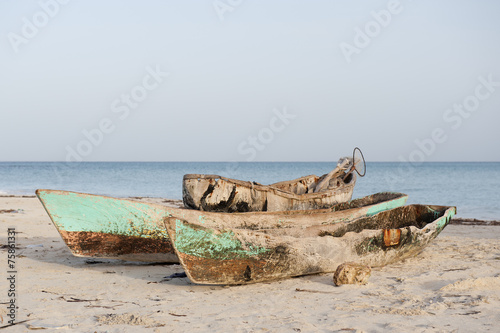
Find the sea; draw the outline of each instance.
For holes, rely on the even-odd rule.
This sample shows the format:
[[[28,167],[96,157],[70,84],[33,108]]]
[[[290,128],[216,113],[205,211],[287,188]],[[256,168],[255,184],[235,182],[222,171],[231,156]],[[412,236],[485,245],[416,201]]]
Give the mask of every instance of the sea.
[[[118,197],[157,197],[173,199],[182,199],[182,176],[189,173],[216,174],[237,179],[254,181],[264,184],[293,179],[312,174],[321,175],[329,172],[336,166],[336,162],[71,162],[0,162],[0,195],[34,195],[36,189],[54,189],[88,193]],[[458,217],[486,220],[500,220],[500,162],[429,162],[417,164],[393,162],[367,162],[365,177],[358,177],[353,196],[355,198],[383,191],[392,191],[405,193],[409,195],[408,203],[443,205],[452,205],[457,207]]]

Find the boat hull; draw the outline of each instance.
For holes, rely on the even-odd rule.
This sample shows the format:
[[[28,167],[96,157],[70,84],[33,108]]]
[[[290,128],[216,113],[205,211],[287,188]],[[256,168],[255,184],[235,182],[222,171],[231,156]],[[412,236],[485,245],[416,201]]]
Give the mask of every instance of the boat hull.
[[[188,174],[183,177],[183,201],[185,206],[197,210],[217,212],[246,212],[302,210],[321,209],[327,208],[333,205],[351,200],[356,180],[355,174],[350,174],[345,181],[341,177],[330,180],[331,185],[324,191],[314,193],[313,188],[325,175],[321,177],[310,175],[292,181],[282,182],[266,186],[257,183],[237,180],[215,175]]]
[[[233,213],[214,213],[181,208],[173,208],[155,204],[82,193],[50,190],[37,190],[36,193],[62,238],[75,256],[151,262],[165,262],[178,263],[179,259],[175,253],[163,221],[170,216],[174,216],[203,224],[207,227],[263,230],[276,228],[283,230],[299,226],[304,228],[317,224],[333,224],[375,214],[381,211],[404,205],[407,199],[406,194],[387,192],[379,193],[321,210],[275,212]]]
[[[353,262],[376,267],[381,266],[416,255],[441,232],[456,212],[456,207],[438,206],[410,205],[382,212],[373,216],[329,225],[315,225],[303,228],[252,230],[222,228],[215,229],[174,217],[167,218],[165,224],[176,252],[189,278],[194,282],[200,284],[214,284],[235,285],[269,281],[310,274],[334,272],[339,265],[345,262]]]
[[[167,207],[129,200],[73,192],[44,190],[37,190],[37,195],[58,231],[74,256],[144,261],[149,262],[178,262],[167,233],[164,228],[159,222],[163,220],[169,212]]]

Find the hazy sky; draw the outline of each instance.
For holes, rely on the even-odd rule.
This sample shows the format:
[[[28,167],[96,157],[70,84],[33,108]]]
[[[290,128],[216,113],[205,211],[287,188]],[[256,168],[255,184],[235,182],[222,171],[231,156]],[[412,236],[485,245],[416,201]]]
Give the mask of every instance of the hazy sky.
[[[408,1],[245,0],[151,1],[46,0],[34,1],[0,0],[0,161],[331,161],[350,153],[355,145],[361,147],[368,161],[500,161],[500,1]]]

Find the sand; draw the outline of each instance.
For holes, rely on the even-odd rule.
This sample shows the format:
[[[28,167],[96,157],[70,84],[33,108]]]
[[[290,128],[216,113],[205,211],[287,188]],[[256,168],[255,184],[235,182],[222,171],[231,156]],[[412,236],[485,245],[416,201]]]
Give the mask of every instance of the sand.
[[[22,332],[46,328],[45,332],[72,330],[78,332],[347,332],[498,332],[500,325],[500,226],[449,225],[435,241],[418,256],[396,264],[381,268],[373,268],[368,284],[335,286],[332,281],[333,273],[302,277],[274,282],[232,287],[194,285],[186,278],[164,278],[183,271],[180,265],[155,265],[109,260],[100,260],[74,257],[67,248],[37,198],[0,197],[0,210],[15,210],[0,213],[0,243],[7,244],[7,227],[16,227],[18,245],[16,262],[17,322],[26,321],[4,330],[10,332]],[[7,325],[7,311],[7,249],[3,246],[0,250],[0,266],[3,273],[0,285],[0,326]]]

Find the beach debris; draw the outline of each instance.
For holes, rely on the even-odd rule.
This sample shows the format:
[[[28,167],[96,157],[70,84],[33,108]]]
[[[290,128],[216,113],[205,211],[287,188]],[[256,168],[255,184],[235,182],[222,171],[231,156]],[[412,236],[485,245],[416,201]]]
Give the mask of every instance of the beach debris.
[[[22,209],[2,209],[4,210],[0,210],[0,214],[7,213],[24,213],[24,210]]]
[[[0,242],[0,249],[24,249],[21,247],[17,247],[19,246],[12,247],[12,245],[11,247],[12,243],[8,244],[1,244]]]
[[[42,323],[38,323],[40,324],[34,323],[36,324],[27,324],[26,327],[30,330],[48,330],[46,329],[55,330],[66,330],[74,328],[72,324],[62,325],[57,325]]]
[[[15,322],[12,324],[8,323],[10,324],[0,326],[0,329],[8,328],[12,326],[17,325],[30,321],[32,319],[27,319],[29,320],[18,321],[20,322]]]
[[[473,315],[481,313],[480,311],[470,311],[472,312],[462,313],[464,314],[460,313],[458,314],[460,315]]]
[[[468,267],[464,267],[462,268],[455,268],[442,270],[446,272],[453,271],[460,271],[467,270],[470,268]]]
[[[180,272],[182,273],[175,273],[168,276],[164,277],[164,279],[183,278],[186,278],[187,276],[188,275],[184,272]]]
[[[367,284],[369,278],[371,274],[371,269],[369,266],[353,263],[348,262],[342,264],[338,266],[333,277],[333,281],[337,287],[343,284]]]
[[[102,299],[81,299],[73,297],[69,297],[69,299],[68,299],[63,296],[62,296],[59,298],[67,302],[92,302],[99,301]]]
[[[161,327],[165,325],[147,316],[143,316],[129,313],[125,313],[123,314],[107,314],[95,316],[98,323],[106,325],[134,325],[150,327]]]
[[[338,294],[338,292],[326,291],[312,290],[308,289],[304,289],[296,288],[295,291],[300,292],[318,293],[327,294]]]
[[[491,225],[500,226],[500,221],[496,220],[486,220],[470,218],[453,218],[450,222],[450,224],[459,225]]]
[[[93,265],[94,264],[100,264],[105,262],[103,261],[91,259],[87,259],[89,260],[85,260],[85,264]]]
[[[116,310],[117,305],[118,306],[122,306],[124,304],[118,304],[113,306],[97,305],[85,305],[86,308],[102,308]]]

